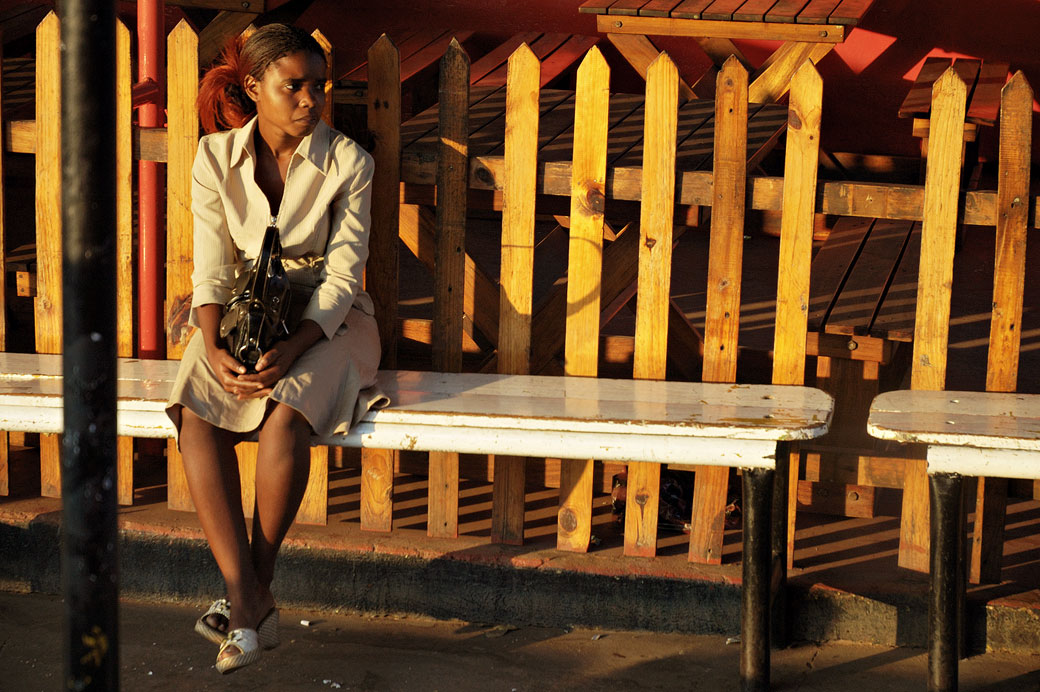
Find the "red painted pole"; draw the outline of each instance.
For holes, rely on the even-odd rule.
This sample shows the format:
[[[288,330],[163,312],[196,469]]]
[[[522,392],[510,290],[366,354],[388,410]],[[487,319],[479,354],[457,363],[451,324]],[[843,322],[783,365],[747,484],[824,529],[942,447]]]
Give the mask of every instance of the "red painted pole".
[[[143,358],[163,358],[165,354],[163,307],[165,290],[164,259],[165,251],[163,218],[160,203],[161,194],[159,163],[140,160],[138,169],[139,239],[138,267],[139,332],[138,336],[139,356]],[[138,118],[141,128],[163,126],[163,94],[165,89],[164,68],[164,43],[165,37],[164,0],[138,0],[137,24],[138,46],[138,81],[153,80],[159,87],[157,98],[139,107]]]

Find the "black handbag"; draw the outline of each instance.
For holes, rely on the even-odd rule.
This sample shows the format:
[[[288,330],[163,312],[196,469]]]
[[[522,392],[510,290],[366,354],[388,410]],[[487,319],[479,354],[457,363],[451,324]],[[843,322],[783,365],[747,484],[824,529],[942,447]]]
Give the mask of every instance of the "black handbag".
[[[291,293],[290,284],[281,262],[281,248],[278,228],[272,225],[266,229],[260,253],[251,269],[240,274],[237,278],[220,324],[220,337],[226,340],[230,355],[247,367],[247,372],[256,373],[255,367],[260,357],[277,341],[289,335],[285,319],[289,308]]]

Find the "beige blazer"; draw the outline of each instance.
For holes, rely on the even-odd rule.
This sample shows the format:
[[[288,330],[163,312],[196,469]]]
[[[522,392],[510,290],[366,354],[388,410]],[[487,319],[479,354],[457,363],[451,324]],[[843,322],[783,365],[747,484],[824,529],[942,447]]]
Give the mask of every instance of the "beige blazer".
[[[352,306],[374,315],[372,300],[362,289],[363,270],[368,254],[371,188],[374,164],[371,156],[352,140],[320,121],[312,134],[302,140],[290,161],[277,219],[286,270],[292,281],[316,287],[300,319],[313,319],[329,339],[343,325]],[[257,257],[265,230],[272,218],[269,202],[255,181],[256,156],[253,137],[258,122],[255,117],[241,128],[202,137],[193,167],[192,208],[194,219],[194,242],[193,297],[189,323],[199,327],[195,310],[201,305],[227,302],[236,274]]]

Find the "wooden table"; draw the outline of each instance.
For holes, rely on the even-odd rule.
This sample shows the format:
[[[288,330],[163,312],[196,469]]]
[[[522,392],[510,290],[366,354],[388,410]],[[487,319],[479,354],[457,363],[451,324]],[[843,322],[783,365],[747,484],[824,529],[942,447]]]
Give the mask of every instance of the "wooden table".
[[[965,592],[963,476],[1040,479],[1040,395],[1007,393],[903,390],[881,394],[871,406],[868,427],[870,434],[882,439],[927,445],[927,467],[931,508],[930,566],[931,584],[929,651],[929,691],[956,690]]]
[[[690,86],[680,85],[682,95],[689,99],[695,94],[703,97],[712,96],[717,70],[730,55],[736,56],[752,74],[748,97],[754,102],[773,102],[785,94],[794,71],[808,58],[816,63],[847,37],[873,4],[873,0],[800,0],[796,2],[769,0],[588,0],[579,8],[579,12],[597,14],[597,30],[604,33],[639,73],[645,77],[647,66],[659,53],[647,36],[677,36],[694,38],[715,65]],[[781,41],[781,46],[754,72],[732,39],[768,40]]]

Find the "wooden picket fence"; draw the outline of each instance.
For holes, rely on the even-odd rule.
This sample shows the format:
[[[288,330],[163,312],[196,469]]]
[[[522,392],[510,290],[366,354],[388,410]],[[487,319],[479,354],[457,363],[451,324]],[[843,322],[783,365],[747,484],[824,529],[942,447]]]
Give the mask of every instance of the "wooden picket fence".
[[[600,319],[604,286],[635,281],[637,294],[633,365],[636,379],[664,379],[671,333],[695,334],[677,321],[669,293],[676,204],[712,206],[706,321],[701,340],[688,342],[690,359],[701,359],[704,381],[736,382],[744,217],[747,208],[783,211],[779,257],[773,378],[775,384],[803,384],[806,354],[822,347],[807,342],[806,319],[813,213],[919,219],[929,213],[921,186],[843,183],[817,184],[821,89],[819,76],[810,64],[803,66],[792,85],[784,177],[749,177],[747,168],[748,106],[746,70],[734,60],[727,63],[718,78],[712,171],[675,173],[678,72],[667,55],[659,56],[647,74],[642,166],[607,171],[609,68],[597,49],[590,50],[577,72],[572,158],[568,165],[545,166],[538,162],[539,106],[538,59],[523,45],[508,61],[505,154],[476,162],[468,154],[469,60],[457,43],[450,46],[441,64],[435,207],[402,202],[400,59],[392,42],[384,36],[369,51],[368,115],[376,162],[366,287],[376,302],[386,368],[396,365],[399,242],[419,254],[432,239],[434,303],[430,334],[432,371],[461,371],[467,319],[495,338],[497,371],[507,374],[536,373],[546,359],[541,341],[532,344],[535,203],[544,195],[569,196],[570,233],[562,340],[564,374],[595,378],[600,360]],[[198,37],[183,21],[168,35],[168,127],[150,131],[131,128],[130,45],[126,27],[119,28],[118,253],[129,258],[132,244],[131,165],[134,158],[167,163],[166,337],[168,358],[179,358],[191,332],[186,323],[191,293],[191,167],[199,137],[197,113]],[[37,165],[37,242],[36,347],[41,354],[60,351],[60,119],[57,16],[50,14],[37,30],[37,120],[8,123],[4,149],[35,152]],[[468,196],[473,186],[502,194],[501,286],[482,276],[464,251]],[[593,460],[566,460],[561,463],[557,546],[563,550],[587,551],[592,532]],[[728,470],[698,466],[689,559],[720,563]],[[624,547],[628,555],[652,556],[656,551],[660,466],[629,464]],[[524,458],[494,458],[492,540],[520,544],[524,535]],[[362,452],[361,525],[364,530],[390,531],[393,518],[393,481],[399,453],[366,449]],[[428,534],[451,538],[458,534],[459,460],[455,454],[429,454]],[[307,494],[298,519],[313,523],[326,522],[329,451],[314,448]],[[119,274],[120,356],[132,356],[132,263],[124,262]],[[605,246],[604,214],[614,199],[639,200],[639,221]],[[964,222],[994,225],[999,215],[995,192],[960,192]],[[41,494],[56,497],[60,491],[57,440],[52,435],[41,442]],[[169,507],[192,510],[176,445],[167,447]],[[120,440],[119,502],[132,502],[132,442]],[[244,508],[251,513],[255,447],[246,443],[239,448]],[[797,449],[784,462],[792,490],[798,483]],[[0,447],[0,495],[6,493],[6,439]],[[795,492],[786,500],[792,518]]]

